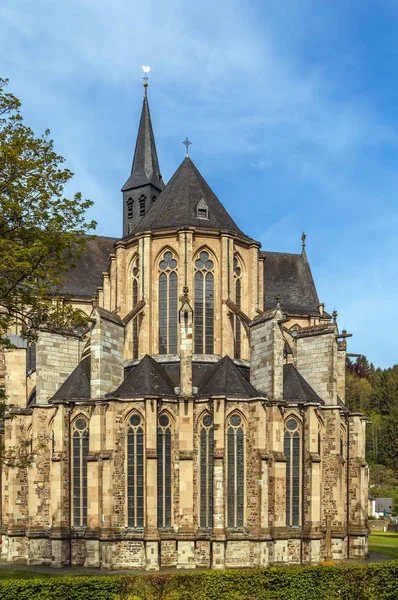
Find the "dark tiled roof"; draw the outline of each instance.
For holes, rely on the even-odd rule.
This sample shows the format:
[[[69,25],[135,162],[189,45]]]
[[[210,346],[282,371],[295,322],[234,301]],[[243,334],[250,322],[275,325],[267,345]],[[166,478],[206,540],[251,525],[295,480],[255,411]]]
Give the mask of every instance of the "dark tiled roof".
[[[97,313],[99,317],[111,322],[112,322],[118,325],[125,326],[125,324],[120,318],[118,315],[112,312],[98,306],[96,306],[94,311],[93,314],[94,317],[96,312]]]
[[[97,288],[102,285],[102,273],[107,270],[109,257],[113,249],[116,238],[97,236],[96,238],[87,242],[86,250],[76,261],[76,268],[68,271],[61,276],[63,282],[59,291],[63,295],[69,295],[73,297],[92,298]]]
[[[90,371],[91,361],[89,355],[87,358],[83,359],[50,400],[50,401],[73,400],[90,400]]]
[[[145,217],[139,222],[133,233],[141,231],[180,227],[197,227],[215,230],[226,230],[249,239],[238,227],[197,169],[188,156],[177,170]],[[198,218],[196,210],[197,205],[202,198],[208,206],[208,219]]]
[[[256,390],[251,384],[238,366],[236,366],[229,356],[225,356],[217,363],[213,366],[208,375],[203,381],[198,391],[198,395],[208,397],[222,395],[241,398],[256,397],[264,395]]]
[[[109,396],[119,398],[127,398],[147,396],[164,396],[169,397],[175,395],[173,384],[164,370],[151,356],[145,355],[138,365],[132,369],[125,380],[114,393]]]
[[[164,183],[161,176],[152,126],[148,102],[145,94],[138,133],[132,167],[131,174],[129,178],[122,188],[122,192],[130,189],[151,184],[160,190],[164,189]]]
[[[316,402],[324,405],[324,402],[316,393],[299,372],[293,364],[286,364],[283,369],[283,396],[284,400],[298,402]]]
[[[272,252],[261,252],[261,256],[265,256],[264,267],[264,310],[274,308],[276,304],[275,296],[280,295],[281,301],[281,307],[283,311],[288,313],[313,314],[319,315],[319,300],[307,258],[305,252],[301,254],[288,254]]]

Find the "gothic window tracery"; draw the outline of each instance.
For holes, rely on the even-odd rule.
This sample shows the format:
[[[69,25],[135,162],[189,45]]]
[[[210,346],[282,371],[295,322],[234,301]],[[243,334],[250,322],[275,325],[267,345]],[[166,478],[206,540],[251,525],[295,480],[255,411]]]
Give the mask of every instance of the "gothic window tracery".
[[[244,524],[244,461],[245,457],[244,442],[244,426],[242,417],[239,414],[235,413],[228,418],[227,437],[227,524],[228,528],[242,528]]]
[[[139,414],[135,413],[128,419],[127,444],[127,515],[128,527],[135,528],[144,528],[144,437],[143,420]]]
[[[286,459],[286,525],[289,527],[298,527],[300,523],[300,506],[301,486],[300,482],[301,472],[301,432],[299,422],[293,417],[289,417],[285,423],[284,444],[284,452]]]
[[[235,302],[236,306],[240,309],[242,308],[242,270],[240,262],[237,256],[235,254],[233,261],[233,271],[235,294]],[[242,326],[240,318],[236,314],[234,317],[234,358],[241,358],[242,334]]]
[[[203,250],[195,260],[195,297],[194,320],[194,341],[195,353],[200,354],[214,354],[214,261],[210,256],[208,252]]]
[[[159,354],[177,353],[177,335],[178,313],[178,287],[177,262],[172,252],[168,250],[164,252],[162,259],[159,264],[158,295],[158,314],[159,318],[158,327],[158,334]]]
[[[140,282],[139,257],[137,256],[133,263],[132,272],[132,309],[134,309],[138,303],[139,299],[139,284]],[[132,325],[132,355],[133,359],[137,359],[139,349],[138,345],[139,333],[139,317],[138,315],[133,318]]]
[[[87,458],[89,450],[89,429],[88,422],[84,417],[79,417],[74,422],[72,426],[72,478],[73,518],[73,525],[77,527],[87,526]]]
[[[162,413],[158,418],[157,441],[157,454],[158,458],[157,463],[157,498],[158,528],[167,528],[171,527],[172,495],[171,491],[172,477],[171,473],[172,465],[172,446],[171,423],[171,419],[166,413]]]
[[[214,436],[213,421],[211,415],[206,413],[201,420],[200,435],[200,528],[212,528],[213,522],[213,464]]]

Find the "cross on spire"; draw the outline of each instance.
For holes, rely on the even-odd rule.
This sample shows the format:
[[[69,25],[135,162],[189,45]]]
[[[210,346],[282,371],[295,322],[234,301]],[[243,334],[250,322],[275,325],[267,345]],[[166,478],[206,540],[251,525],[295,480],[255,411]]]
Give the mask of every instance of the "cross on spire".
[[[185,141],[181,142],[185,145],[186,149],[186,157],[189,157],[189,145],[193,144],[192,143],[192,141],[191,143],[187,137],[186,137]]]

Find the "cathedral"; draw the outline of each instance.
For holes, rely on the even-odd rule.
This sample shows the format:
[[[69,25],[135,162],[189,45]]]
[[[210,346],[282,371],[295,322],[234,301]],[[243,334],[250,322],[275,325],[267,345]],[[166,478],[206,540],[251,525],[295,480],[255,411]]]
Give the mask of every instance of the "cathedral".
[[[122,188],[123,237],[91,239],[75,270],[65,273],[60,301],[67,298],[90,318],[85,331],[55,334],[41,329],[36,345],[4,350],[4,380],[13,418],[4,421],[4,452],[30,444],[32,464],[7,464],[1,472],[1,551],[3,560],[56,567],[74,566],[142,570],[247,567],[286,564],[306,564],[366,557],[368,469],[365,459],[365,417],[345,407],[345,367],[348,332],[339,330],[336,312],[329,314],[318,297],[306,252],[305,234],[298,254],[270,252],[240,229],[187,154],[169,182],[165,184],[160,171],[145,82],[143,103],[131,172]]]

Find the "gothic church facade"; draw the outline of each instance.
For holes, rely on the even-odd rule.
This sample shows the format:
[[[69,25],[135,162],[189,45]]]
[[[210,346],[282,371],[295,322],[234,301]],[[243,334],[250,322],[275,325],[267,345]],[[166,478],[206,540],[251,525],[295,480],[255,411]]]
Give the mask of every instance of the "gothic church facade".
[[[35,456],[31,466],[6,466],[2,473],[2,559],[61,567],[75,565],[113,569],[215,568],[317,563],[327,559],[361,558],[367,554],[367,466],[365,460],[365,419],[344,406],[346,340],[348,333],[339,330],[335,314],[329,315],[319,301],[306,253],[304,236],[300,254],[270,253],[241,231],[187,155],[166,186],[161,178],[146,90],[131,173],[123,189],[123,237],[92,239],[76,270],[65,275],[64,293],[91,318],[86,333],[57,335],[41,330],[35,350],[22,347],[5,351],[5,384],[14,417],[5,424],[4,441],[6,451],[28,440]]]

